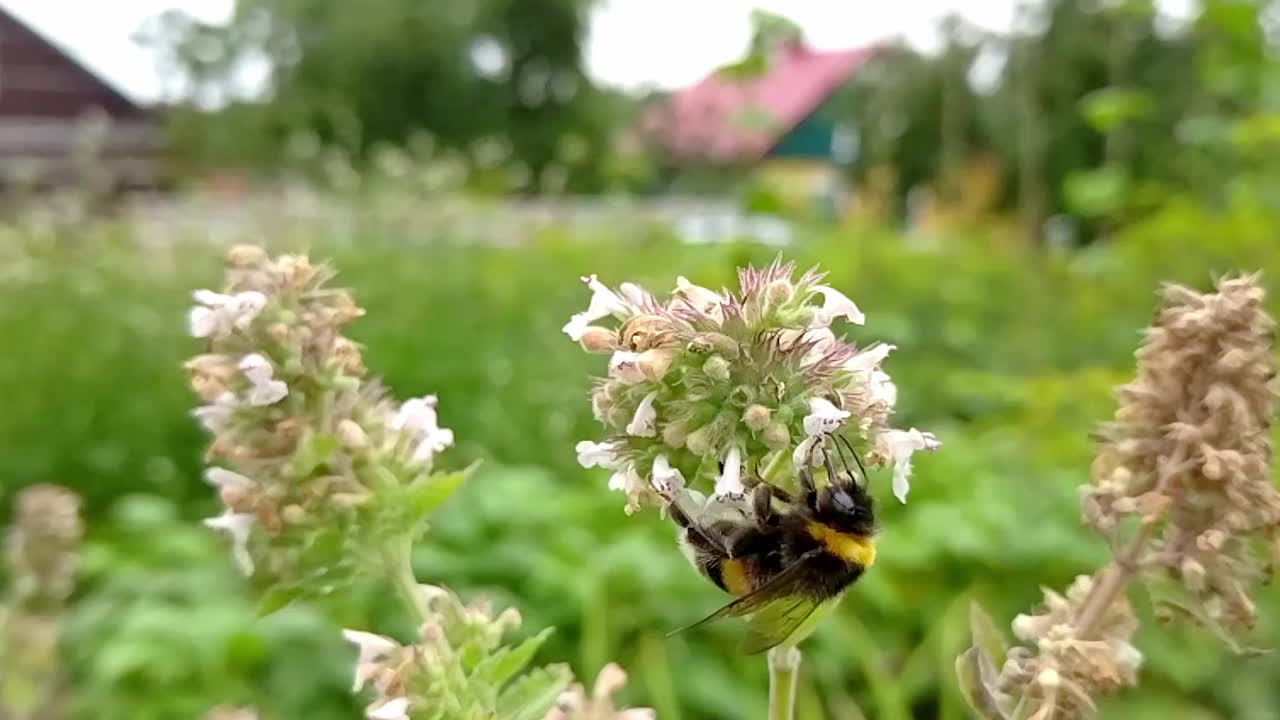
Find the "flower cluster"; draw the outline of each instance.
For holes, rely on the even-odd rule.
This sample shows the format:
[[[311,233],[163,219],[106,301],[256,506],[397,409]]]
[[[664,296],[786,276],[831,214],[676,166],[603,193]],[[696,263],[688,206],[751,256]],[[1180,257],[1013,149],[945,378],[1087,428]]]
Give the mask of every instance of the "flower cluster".
[[[1139,626],[1126,597],[1120,594],[1105,608],[1090,638],[1081,638],[1075,623],[1095,585],[1091,576],[1078,576],[1064,596],[1051,590],[1044,590],[1045,606],[1040,613],[1017,616],[1013,623],[1014,635],[1028,646],[1014,647],[1009,653],[997,682],[1000,693],[1019,695],[1044,718],[1067,718],[1088,717],[1097,712],[1093,697],[1135,685],[1143,655],[1130,643]]]
[[[1012,630],[1027,645],[1011,649],[997,675],[995,654],[980,641],[980,623],[975,623],[975,644],[958,662],[962,684],[975,708],[987,718],[1032,717],[1047,720],[1095,716],[1094,696],[1134,685],[1142,656],[1130,642],[1138,626],[1125,594],[1131,578],[1146,579],[1161,617],[1192,617],[1240,649],[1230,634],[1251,627],[1257,614],[1250,594],[1263,571],[1254,548],[1264,542],[1280,553],[1280,493],[1269,480],[1271,453],[1268,435],[1273,409],[1271,382],[1276,373],[1271,341],[1274,323],[1262,308],[1264,293],[1252,276],[1220,280],[1214,293],[1203,294],[1178,286],[1164,288],[1164,300],[1138,352],[1138,378],[1117,390],[1119,406],[1114,420],[1102,428],[1090,485],[1083,488],[1083,517],[1114,547],[1115,560],[1093,576],[1080,576],[1064,596],[1046,590],[1046,611],[1016,618]]]
[[[9,586],[0,608],[0,717],[52,717],[59,713],[58,707],[65,694],[60,675],[59,658],[60,637],[67,601],[74,589],[77,548],[84,530],[79,513],[79,498],[70,491],[53,485],[36,485],[24,489],[15,497],[15,512],[5,545]]]
[[[189,317],[190,333],[207,341],[208,350],[187,362],[193,389],[205,403],[193,413],[213,438],[207,454],[206,480],[217,489],[225,511],[206,523],[231,535],[236,560],[246,574],[260,574],[292,590],[329,589],[361,564],[360,554],[385,543],[363,541],[370,536],[412,535],[429,509],[439,475],[432,474],[434,456],[453,443],[452,432],[439,426],[434,396],[393,404],[376,381],[367,380],[359,346],[339,332],[343,325],[363,314],[347,291],[326,287],[334,273],[299,256],[272,258],[259,248],[239,245],[228,252],[226,287],[220,292],[198,290]]]
[[[1152,578],[1177,578],[1184,601],[1164,609],[1168,612],[1189,613],[1208,626],[1230,633],[1251,628],[1257,615],[1249,593],[1263,574],[1254,545],[1261,539],[1280,552],[1280,493],[1270,480],[1271,450],[1268,431],[1274,409],[1271,382],[1277,372],[1271,341],[1274,323],[1263,308],[1264,291],[1251,276],[1219,281],[1216,293],[1202,294],[1175,285],[1164,290],[1164,303],[1138,352],[1138,378],[1118,390],[1119,408],[1114,422],[1106,426],[1083,507],[1092,525],[1115,542],[1128,516],[1152,527],[1152,539],[1136,562]]]
[[[896,402],[896,387],[880,366],[894,346],[885,344],[857,347],[837,336],[830,327],[838,318],[860,325],[866,319],[854,303],[811,271],[794,280],[794,265],[777,262],[762,270],[746,269],[739,271],[740,291],[713,291],[678,277],[675,290],[664,300],[629,282],[612,291],[593,276],[583,279],[592,294],[588,309],[571,317],[563,331],[590,352],[609,354],[608,373],[591,392],[592,411],[610,433],[603,441],[583,441],[576,446],[582,466],[612,470],[610,487],[626,493],[628,513],[645,506],[662,506],[674,492],[708,485],[716,498],[735,498],[744,494],[744,480],[775,482],[783,469],[824,462],[823,438],[834,433],[851,442],[873,466],[894,465],[894,493],[905,502],[913,452],[939,447],[932,433],[890,429],[888,422]]]
[[[15,604],[36,609],[60,606],[74,590],[76,551],[84,530],[79,513],[79,498],[73,493],[55,485],[34,485],[17,494],[14,520],[6,544],[7,561],[12,584],[10,593]]]
[[[421,584],[418,589],[428,620],[419,628],[417,642],[408,646],[381,635],[355,630],[344,630],[344,637],[358,648],[354,682],[354,690],[372,689],[377,695],[366,711],[368,720],[446,720],[479,717],[537,717],[548,711],[572,680],[568,667],[554,666],[522,672],[550,632],[543,632],[515,646],[505,646],[502,637],[520,625],[520,614],[511,608],[495,616],[485,602],[463,604],[453,593],[441,588]]]

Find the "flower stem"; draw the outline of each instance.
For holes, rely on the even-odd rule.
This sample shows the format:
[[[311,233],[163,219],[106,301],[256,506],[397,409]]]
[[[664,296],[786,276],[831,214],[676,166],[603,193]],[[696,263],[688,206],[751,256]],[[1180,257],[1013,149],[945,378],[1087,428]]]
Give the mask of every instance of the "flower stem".
[[[425,623],[431,614],[425,598],[419,590],[419,585],[412,567],[412,542],[408,539],[396,542],[394,547],[387,553],[388,569],[397,592],[405,606],[419,624]]]
[[[797,690],[798,672],[802,654],[795,646],[779,645],[770,650],[767,659],[770,677],[769,705],[768,720],[793,720]]]

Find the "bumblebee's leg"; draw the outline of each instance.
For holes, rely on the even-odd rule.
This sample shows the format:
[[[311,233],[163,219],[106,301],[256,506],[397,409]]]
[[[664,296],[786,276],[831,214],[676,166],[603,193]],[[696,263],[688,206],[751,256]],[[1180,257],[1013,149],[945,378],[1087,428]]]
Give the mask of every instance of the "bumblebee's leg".
[[[723,535],[710,528],[695,521],[686,514],[674,501],[667,508],[673,520],[679,526],[687,530],[691,536],[695,536],[699,539],[710,549],[721,554],[728,555],[727,542]]]
[[[817,497],[817,492],[810,468],[806,466],[800,469],[798,475],[801,497],[804,505],[810,509],[816,509]]]
[[[756,524],[761,530],[777,525],[777,520],[772,511],[772,501],[775,491],[773,487],[766,483],[761,483],[752,490],[752,505]]]

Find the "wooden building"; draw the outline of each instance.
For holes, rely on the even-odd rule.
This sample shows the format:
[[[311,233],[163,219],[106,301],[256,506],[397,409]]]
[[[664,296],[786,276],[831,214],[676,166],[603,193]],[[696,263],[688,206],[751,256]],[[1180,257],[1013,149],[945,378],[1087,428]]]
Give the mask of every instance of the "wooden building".
[[[152,188],[159,182],[162,136],[157,119],[22,21],[0,7],[0,186],[29,181],[46,187],[82,183],[90,173],[117,188]]]

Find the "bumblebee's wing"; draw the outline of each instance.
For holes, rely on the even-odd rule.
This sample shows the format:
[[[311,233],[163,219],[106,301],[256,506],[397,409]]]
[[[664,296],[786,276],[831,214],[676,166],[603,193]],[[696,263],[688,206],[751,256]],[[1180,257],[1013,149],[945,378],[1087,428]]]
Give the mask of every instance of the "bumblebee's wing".
[[[785,641],[797,632],[822,604],[821,600],[806,595],[792,595],[778,598],[767,603],[751,616],[747,623],[747,633],[741,644],[741,650],[746,654],[756,654],[767,650]]]
[[[818,552],[810,551],[788,566],[764,584],[693,624],[685,626],[670,634],[681,633],[715,621],[730,618],[737,618],[757,612],[774,603],[781,602],[785,606],[801,597],[799,591],[799,584],[809,563]],[[810,610],[799,619],[808,618]]]

